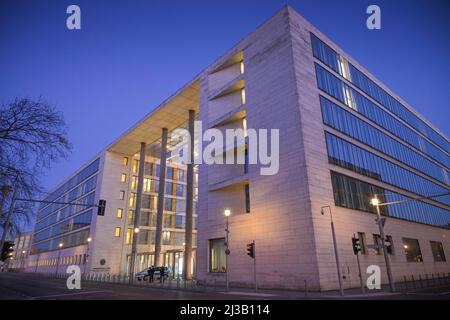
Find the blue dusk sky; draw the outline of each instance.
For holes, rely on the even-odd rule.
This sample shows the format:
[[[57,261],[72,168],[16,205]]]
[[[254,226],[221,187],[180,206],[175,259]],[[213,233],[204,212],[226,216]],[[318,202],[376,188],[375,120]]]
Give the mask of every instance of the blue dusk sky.
[[[445,133],[449,134],[450,98],[450,0],[400,0],[378,1],[352,0],[299,0],[295,1],[273,0],[185,0],[181,1],[93,0],[1,0],[0,5],[0,103],[7,103],[16,97],[42,97],[62,111],[69,126],[69,138],[73,145],[73,152],[68,159],[55,164],[43,179],[44,186],[50,189],[87,161],[231,47],[270,17],[285,4],[289,4],[389,87]],[[374,3],[381,7],[382,30],[369,31],[366,27],[366,7]],[[72,3],[81,7],[81,30],[69,31],[66,27],[66,9]]]

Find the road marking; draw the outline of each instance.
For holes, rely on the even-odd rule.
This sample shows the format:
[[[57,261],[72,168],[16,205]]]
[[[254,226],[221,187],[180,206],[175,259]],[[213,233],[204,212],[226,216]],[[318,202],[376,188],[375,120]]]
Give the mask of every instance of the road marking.
[[[224,294],[239,295],[246,295],[253,296],[266,297],[277,296],[274,294],[256,293],[252,292],[236,292],[233,291],[229,292],[219,292]]]
[[[105,293],[109,292],[110,293],[114,291],[108,290],[98,290],[96,291],[87,291],[71,293],[63,294],[59,294],[43,296],[31,297],[31,299],[39,299],[52,298],[68,296],[81,295],[88,294],[101,293]]]

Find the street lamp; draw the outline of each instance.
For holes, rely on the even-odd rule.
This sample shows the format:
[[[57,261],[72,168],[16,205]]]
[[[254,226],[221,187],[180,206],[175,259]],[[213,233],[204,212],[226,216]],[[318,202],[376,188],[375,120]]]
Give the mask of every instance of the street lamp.
[[[325,208],[328,208],[330,213],[331,225],[332,234],[334,250],[336,263],[338,278],[340,291],[340,295],[344,297],[344,291],[342,281],[339,258],[337,245],[336,238],[335,229],[332,215],[331,208],[330,206],[322,206],[321,209],[321,214],[324,215],[325,213]]]
[[[381,218],[380,207],[380,202],[377,196],[373,197],[370,202],[374,207],[375,205],[377,217],[376,222],[378,224],[381,241],[381,245],[382,247],[386,265],[387,274],[391,292],[395,292],[395,287],[393,279],[392,274],[389,256],[385,242],[384,228],[384,224]]]
[[[84,274],[86,271],[86,267],[89,257],[90,241],[91,243],[92,239],[93,238],[89,237],[87,239],[86,259],[85,258],[84,269]]]
[[[135,234],[139,233],[139,228],[136,227],[134,230],[134,233],[137,233]]]
[[[58,254],[57,265],[55,275],[59,274],[58,273],[59,266],[60,262],[60,258],[61,250],[63,247],[63,243],[59,243],[58,248],[59,246]]]
[[[229,278],[228,261],[228,257],[230,253],[229,246],[229,217],[231,214],[231,210],[227,209],[225,209],[224,212],[224,214],[226,218],[226,226],[225,230],[226,234],[226,244],[225,242],[226,248],[225,252],[226,272],[226,291],[229,291]]]

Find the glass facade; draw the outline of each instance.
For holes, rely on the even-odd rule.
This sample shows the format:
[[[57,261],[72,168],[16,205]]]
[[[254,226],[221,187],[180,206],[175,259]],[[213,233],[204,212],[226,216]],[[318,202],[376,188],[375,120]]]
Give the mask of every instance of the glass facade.
[[[384,159],[353,144],[327,132],[325,132],[326,138],[329,161],[331,163],[353,171],[360,174],[370,177],[425,197],[440,195],[448,193],[448,189],[436,184],[389,161]],[[450,206],[450,195],[434,197],[435,200]]]
[[[329,100],[321,96],[320,99],[324,124],[325,124],[369,146],[402,162],[415,169],[420,171],[437,180],[448,185],[448,174],[444,169],[412,149],[407,147],[403,144],[385,134],[381,131],[363,121],[349,112],[348,112]]]
[[[320,65],[316,64],[317,85],[323,91],[357,112],[369,120],[385,129],[417,150],[426,154],[441,164],[448,169],[450,166],[450,157],[443,151],[425,139],[413,130],[379,107],[374,103],[333,75]],[[449,175],[448,170],[446,175]]]
[[[89,205],[94,204],[95,198],[95,191],[97,180],[97,173],[100,159],[97,159],[43,200],[48,201],[53,201],[54,203],[44,203],[39,207],[35,229],[32,250],[32,254],[59,249],[58,244],[63,243],[64,248],[76,246],[87,243],[87,239],[89,236],[89,227],[91,223],[93,209]]]
[[[335,203],[335,205],[351,209],[375,213],[375,207],[369,202],[376,194],[382,203],[403,201],[402,202],[391,206],[380,206],[381,214],[386,216],[430,225],[450,229],[450,215],[448,210],[420,201],[416,201],[403,195],[379,187],[360,180],[349,177],[335,172],[331,172],[332,183]]]
[[[313,56],[329,68],[325,68],[316,60],[315,65],[318,88],[326,94],[320,96],[321,111],[324,125],[337,131],[344,135],[369,147],[367,150],[343,138],[325,130],[328,158],[330,163],[354,172],[416,194],[422,197],[431,197],[434,201],[442,203],[442,207],[417,200],[375,185],[334,172],[331,173],[335,205],[373,213],[375,209],[369,202],[374,195],[378,195],[382,203],[391,202],[401,202],[394,205],[380,207],[382,215],[450,229],[450,211],[444,207],[450,205],[450,170],[449,143],[447,139],[432,128],[360,71],[343,57],[311,33]],[[418,244],[409,243],[410,249],[404,251],[410,255],[409,261],[421,260],[420,248],[417,254]],[[369,150],[379,151],[386,156],[380,156]],[[400,165],[388,159],[394,159],[407,166]]]
[[[363,73],[344,58],[311,33],[311,39],[314,56],[347,80],[353,84],[384,107],[391,112],[396,115],[417,130],[424,136],[428,138],[448,153],[450,149],[450,144],[448,140],[433,129],[380,87]]]

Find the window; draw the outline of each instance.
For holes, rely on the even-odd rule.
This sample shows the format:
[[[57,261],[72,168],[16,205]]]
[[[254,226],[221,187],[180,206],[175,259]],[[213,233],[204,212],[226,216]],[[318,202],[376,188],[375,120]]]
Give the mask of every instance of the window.
[[[131,228],[127,228],[126,239],[126,244],[131,244],[132,240],[133,229]]]
[[[122,208],[118,208],[117,211],[117,218],[121,219],[123,215],[123,209]]]
[[[245,68],[244,63],[242,60],[240,63],[240,74],[244,74]]]
[[[397,165],[392,162],[380,157],[336,136],[326,132],[326,136],[329,158],[329,162],[355,172],[404,189],[423,196],[427,196],[431,193],[436,194],[444,193],[448,190],[427,179]],[[434,199],[450,206],[450,198],[437,198]]]
[[[132,176],[131,184],[131,188],[132,190],[136,190],[137,189],[137,185],[138,177],[136,176]]]
[[[138,235],[138,244],[149,244],[149,239],[150,231],[148,230],[140,230],[139,234]]]
[[[124,173],[122,173],[121,176],[121,182],[124,183],[126,182],[127,175]]]
[[[327,125],[383,153],[401,161],[409,166],[425,173],[429,176],[438,180],[444,183],[448,183],[447,178],[447,174],[443,168],[423,156],[417,152],[394,139],[372,126],[368,123],[355,116],[329,100],[321,96],[320,99],[323,118],[323,122]]]
[[[379,245],[381,246],[382,242],[381,244],[381,239],[380,235],[376,234],[373,234],[373,237],[374,245]],[[376,253],[379,255],[381,254],[381,248],[375,248]]]
[[[127,214],[128,224],[130,225],[134,224],[134,210],[128,210],[128,216]]]
[[[125,191],[121,190],[119,194],[119,198],[120,200],[124,200],[125,196]]]
[[[121,228],[120,227],[116,227],[115,230],[115,237],[120,237],[121,232]]]
[[[214,273],[219,273],[226,272],[226,257],[225,252],[226,248],[225,243],[225,238],[221,238],[217,239],[213,239],[209,240],[209,257],[210,259],[209,272]]]
[[[135,159],[134,158],[133,163],[132,169],[133,173],[137,174],[138,172],[139,162],[140,161]]]
[[[393,255],[394,255],[394,251],[393,240],[392,236],[388,235],[386,236],[385,245],[386,245],[388,254]]]
[[[128,166],[129,158],[127,157],[123,157],[123,161],[122,162],[123,166]]]
[[[246,209],[246,213],[250,213],[250,193],[249,186],[247,183],[245,186],[245,201]]]
[[[152,179],[148,178],[144,178],[143,183],[143,192],[151,192],[152,188],[151,190]]]
[[[431,248],[435,263],[436,262],[446,262],[445,254],[444,253],[443,246],[441,242],[434,241],[430,241]]]
[[[170,245],[171,243],[171,235],[172,235],[170,231],[164,231],[162,237],[163,246],[164,245]]]
[[[333,190],[335,202],[335,205],[352,209],[375,213],[374,206],[369,203],[374,194],[380,195],[381,202],[394,202],[398,201],[403,202],[392,206],[380,206],[381,214],[405,220],[418,222],[443,228],[448,228],[450,224],[450,217],[448,210],[420,201],[404,201],[412,199],[394,192],[339,174],[335,172],[331,172]],[[354,202],[353,192],[350,187],[350,181],[355,181],[357,194],[363,201]],[[410,214],[414,211],[414,215]]]
[[[403,238],[403,246],[406,256],[407,261],[410,262],[423,262],[423,260],[418,240],[416,239]]]
[[[241,104],[244,105],[246,104],[246,95],[244,87],[242,90],[241,88]]]
[[[361,254],[367,254],[367,249],[368,251],[367,245],[367,241],[366,236],[364,232],[358,232],[358,239],[360,240]]]
[[[134,208],[136,205],[136,193],[132,193],[130,194],[129,203],[129,207],[130,207]]]

